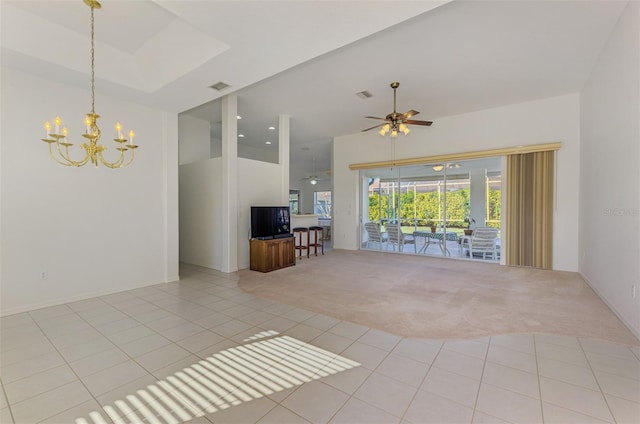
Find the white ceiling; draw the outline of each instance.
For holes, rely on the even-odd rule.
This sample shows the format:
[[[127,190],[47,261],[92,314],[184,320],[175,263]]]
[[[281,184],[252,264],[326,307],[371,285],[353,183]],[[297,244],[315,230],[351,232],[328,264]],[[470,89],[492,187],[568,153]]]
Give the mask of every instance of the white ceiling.
[[[329,167],[329,143],[333,136],[354,133],[376,124],[365,115],[384,116],[392,110],[391,81],[399,81],[398,110],[416,109],[422,113],[414,119],[435,120],[445,116],[580,91],[627,2],[614,0],[584,1],[327,1],[236,1],[102,0],[102,9],[96,11],[96,78],[97,90],[169,111],[182,112],[205,119],[219,115],[219,102],[207,103],[236,91],[242,120],[238,131],[247,134],[241,142],[266,148],[277,148],[276,141],[269,147],[264,144],[268,125],[276,125],[278,113],[290,114],[292,162],[315,164],[317,170]],[[1,0],[2,64],[84,88],[88,71],[89,9],[81,0],[13,1]],[[207,88],[220,80],[232,86],[220,92]],[[354,93],[368,89],[374,97],[362,101]]]

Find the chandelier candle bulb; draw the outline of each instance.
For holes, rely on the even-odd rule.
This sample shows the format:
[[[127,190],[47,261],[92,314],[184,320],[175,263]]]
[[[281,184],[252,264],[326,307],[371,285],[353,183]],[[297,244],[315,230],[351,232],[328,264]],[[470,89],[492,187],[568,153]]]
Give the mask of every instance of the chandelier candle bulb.
[[[130,141],[130,145],[134,145],[133,144],[134,135],[135,135],[133,131],[130,131],[129,134]]]
[[[59,129],[61,122],[61,118],[58,116],[57,115],[54,121],[55,125],[55,134],[59,134]]]
[[[44,125],[46,133],[45,138],[48,138],[50,133],[51,127],[50,123],[47,120]]]
[[[121,130],[122,128],[120,123],[118,121],[116,124],[116,131],[117,131],[116,135],[118,139],[122,139],[122,134]]]

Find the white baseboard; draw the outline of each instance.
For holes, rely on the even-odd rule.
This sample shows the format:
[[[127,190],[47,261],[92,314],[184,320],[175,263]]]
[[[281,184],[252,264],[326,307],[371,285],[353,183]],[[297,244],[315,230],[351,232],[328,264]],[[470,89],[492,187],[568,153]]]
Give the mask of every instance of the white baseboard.
[[[35,310],[53,306],[56,306],[79,301],[126,291],[150,286],[158,284],[162,284],[170,282],[179,281],[179,275],[165,281],[143,283],[134,285],[90,293],[86,293],[81,295],[64,298],[60,298],[44,302],[34,303],[14,308],[4,309],[0,312],[0,317],[2,317]]]
[[[585,281],[596,294],[622,322],[639,341],[640,339],[640,329],[636,328],[627,321],[623,315],[619,313],[615,306],[610,303],[607,299],[591,282],[583,273],[579,272],[578,273]]]

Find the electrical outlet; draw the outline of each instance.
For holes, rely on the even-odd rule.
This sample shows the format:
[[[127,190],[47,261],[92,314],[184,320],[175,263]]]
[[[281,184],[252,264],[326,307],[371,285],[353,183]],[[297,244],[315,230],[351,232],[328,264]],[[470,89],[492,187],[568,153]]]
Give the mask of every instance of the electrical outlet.
[[[41,271],[40,274],[40,278],[41,280],[45,280],[47,279],[48,275],[47,271]]]

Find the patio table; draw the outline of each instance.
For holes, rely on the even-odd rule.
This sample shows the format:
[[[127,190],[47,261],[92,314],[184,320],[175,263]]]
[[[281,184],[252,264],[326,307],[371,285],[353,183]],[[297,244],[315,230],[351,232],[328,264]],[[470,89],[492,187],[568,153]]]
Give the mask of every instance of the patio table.
[[[421,237],[425,239],[425,243],[418,253],[425,253],[430,244],[432,240],[437,241],[445,257],[448,253],[450,257],[449,249],[445,249],[444,240],[457,242],[459,238],[458,234],[454,232],[441,232],[419,231],[413,231],[414,238]]]

